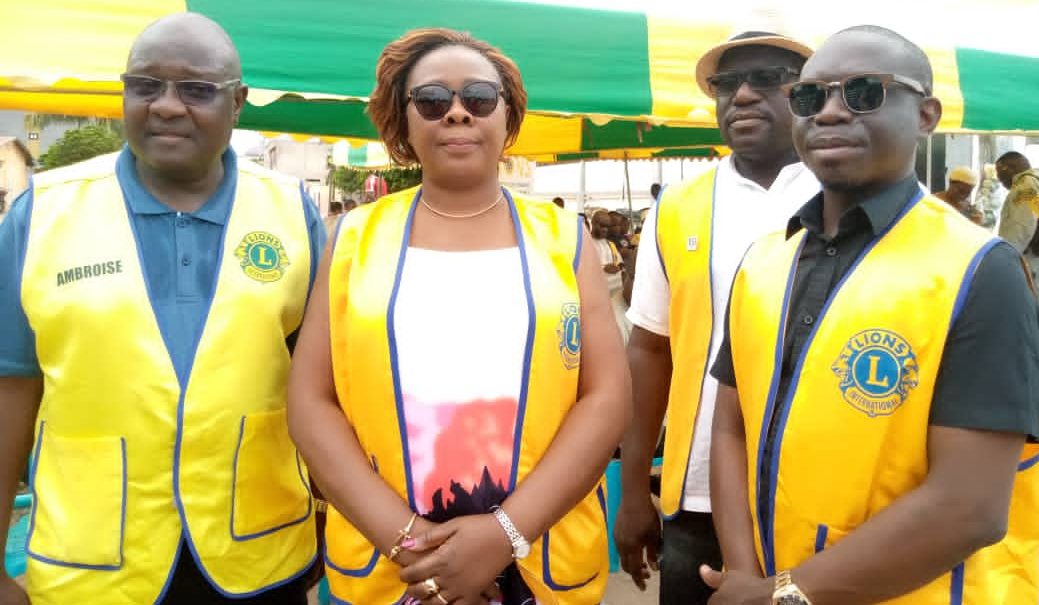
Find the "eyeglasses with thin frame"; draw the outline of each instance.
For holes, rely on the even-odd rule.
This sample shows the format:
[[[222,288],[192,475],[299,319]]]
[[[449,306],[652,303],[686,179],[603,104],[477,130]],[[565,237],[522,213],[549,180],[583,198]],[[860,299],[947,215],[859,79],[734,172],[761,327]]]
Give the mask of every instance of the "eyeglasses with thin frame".
[[[492,114],[497,107],[499,97],[505,98],[505,93],[500,84],[486,81],[472,81],[458,90],[453,90],[441,84],[432,83],[413,87],[409,93],[408,99],[415,107],[420,116],[429,121],[441,120],[450,111],[455,94],[459,97],[462,105],[468,113],[477,118],[483,118]]]
[[[764,92],[775,89],[799,75],[799,71],[783,66],[771,66],[751,69],[743,71],[730,71],[717,73],[707,78],[710,95],[715,98],[733,96],[745,82],[753,91]]]
[[[159,98],[165,92],[167,85],[172,84],[179,98],[184,105],[203,106],[213,102],[221,90],[241,85],[241,79],[233,79],[218,83],[200,80],[165,80],[142,75],[122,74],[120,78],[124,86],[124,95],[131,100],[141,102],[152,102]]]
[[[783,89],[789,100],[789,107],[794,116],[805,118],[815,116],[823,110],[832,89],[839,88],[844,103],[848,110],[857,114],[871,113],[880,109],[884,104],[888,87],[894,83],[926,98],[930,95],[921,83],[913,79],[895,74],[868,73],[852,75],[836,82],[827,82],[823,80],[805,80],[785,85]]]

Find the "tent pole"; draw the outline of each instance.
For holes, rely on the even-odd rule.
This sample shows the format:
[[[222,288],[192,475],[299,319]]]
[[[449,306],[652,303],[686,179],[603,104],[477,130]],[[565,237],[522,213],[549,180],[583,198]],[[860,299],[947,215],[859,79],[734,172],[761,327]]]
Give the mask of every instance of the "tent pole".
[[[585,210],[586,192],[586,165],[585,160],[580,160],[579,181],[579,187],[577,203],[577,211],[579,214],[583,214]]]
[[[933,164],[932,153],[933,135],[929,135],[927,139],[926,154],[926,185],[928,192],[932,191],[932,174]]]
[[[628,155],[626,151],[624,153],[624,166],[625,182],[627,198],[627,203],[630,217],[633,211],[632,206],[631,190],[628,160]]]

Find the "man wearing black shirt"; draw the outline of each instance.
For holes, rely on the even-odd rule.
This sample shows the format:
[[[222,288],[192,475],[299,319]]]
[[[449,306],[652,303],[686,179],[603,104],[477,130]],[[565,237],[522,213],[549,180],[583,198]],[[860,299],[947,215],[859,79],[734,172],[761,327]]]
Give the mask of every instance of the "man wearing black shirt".
[[[719,380],[712,453],[712,503],[727,572],[702,569],[705,581],[719,589],[711,603],[856,604],[906,597],[908,602],[931,602],[944,591],[947,602],[1034,603],[1037,597],[1034,530],[1008,521],[1008,510],[1037,493],[1032,459],[1021,460],[1025,440],[1039,435],[1039,326],[1035,299],[1018,253],[1001,240],[989,241],[931,197],[924,197],[913,172],[917,140],[933,131],[941,115],[941,104],[931,95],[932,75],[926,56],[917,46],[890,30],[863,25],[833,35],[805,66],[800,81],[789,88],[795,146],[824,188],[790,220],[785,236],[758,243],[766,250],[784,250],[801,237],[780,283],[755,268],[768,264],[752,248],[734,285],[724,340],[711,373]],[[820,518],[814,546],[791,543],[808,539],[777,523],[777,507],[802,512],[846,508],[864,513],[834,537]],[[955,234],[964,234],[978,251],[954,284],[941,281],[956,258],[936,258],[927,252],[956,249]],[[927,248],[914,249],[903,234],[933,223],[950,229],[926,232]],[[869,338],[880,339],[890,335],[889,351],[855,357]],[[776,372],[766,396],[760,376],[773,346]],[[900,323],[909,339],[884,329],[904,309],[915,321]],[[802,432],[823,435],[817,450],[790,435],[792,425]],[[848,339],[840,355],[811,356],[812,349]],[[869,473],[858,492],[846,490],[855,471]],[[753,316],[763,305],[772,309],[774,325]],[[778,325],[777,344],[771,344],[760,326]],[[861,460],[879,438],[878,461]],[[992,552],[1010,552],[1002,567],[993,563]],[[753,296],[763,290],[779,294],[763,303]],[[840,456],[827,456],[829,439],[839,444]],[[865,282],[869,297],[847,296]],[[766,353],[747,353],[756,338]],[[927,314],[930,296],[937,302],[933,317]],[[1004,535],[1016,545],[1002,551]],[[974,556],[982,548],[999,542],[1000,546]]]

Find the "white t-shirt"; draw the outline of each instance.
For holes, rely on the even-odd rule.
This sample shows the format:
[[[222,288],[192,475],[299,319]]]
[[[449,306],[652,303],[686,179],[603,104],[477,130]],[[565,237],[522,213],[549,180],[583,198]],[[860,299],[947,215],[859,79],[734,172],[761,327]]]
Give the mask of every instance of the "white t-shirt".
[[[465,509],[474,504],[501,504],[511,476],[518,403],[523,379],[524,355],[529,319],[519,248],[458,252],[408,248],[393,316],[403,410],[407,434],[409,464],[417,512],[440,518],[481,511]]]
[[[785,229],[789,218],[821,188],[814,175],[801,163],[790,164],[782,169],[770,189],[766,190],[756,183],[741,176],[733,167],[730,157],[723,158],[717,169],[715,210],[713,219],[712,286],[714,328],[710,348],[708,369],[713,362],[723,338],[725,316],[732,280],[747,249],[755,240],[768,233]],[[662,267],[656,242],[655,208],[649,212],[642,231],[630,308],[626,316],[635,325],[661,336],[669,336],[670,288]],[[682,505],[683,511],[710,512],[709,469],[710,440],[717,381],[708,373],[704,378],[700,406],[688,468]]]

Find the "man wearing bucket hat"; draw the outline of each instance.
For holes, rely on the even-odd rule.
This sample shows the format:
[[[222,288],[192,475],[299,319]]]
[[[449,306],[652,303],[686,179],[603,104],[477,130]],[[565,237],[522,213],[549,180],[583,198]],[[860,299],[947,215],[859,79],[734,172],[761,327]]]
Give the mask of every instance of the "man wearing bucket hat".
[[[665,189],[643,226],[642,242],[651,242],[638,257],[632,303],[628,315],[634,326],[629,347],[636,415],[622,445],[623,493],[614,534],[624,570],[644,589],[649,569],[661,563],[661,603],[705,603],[711,592],[696,572],[699,563],[722,560],[712,521],[708,475],[712,414],[717,382],[704,371],[720,345],[730,283],[745,250],[757,236],[781,228],[786,217],[820,189],[817,180],[800,162],[791,142],[791,116],[779,86],[795,80],[811,49],[793,39],[767,32],[745,32],[710,50],[699,60],[695,75],[702,92],[714,98],[720,132],[733,153],[700,177]],[[651,500],[649,484],[652,458],[666,412],[667,417],[660,514]]]
[[[977,174],[968,167],[960,166],[952,169],[948,176],[949,185],[946,190],[935,193],[936,197],[948,203],[959,211],[967,218],[978,224],[982,222],[982,213],[971,205],[970,197],[978,181]]]

